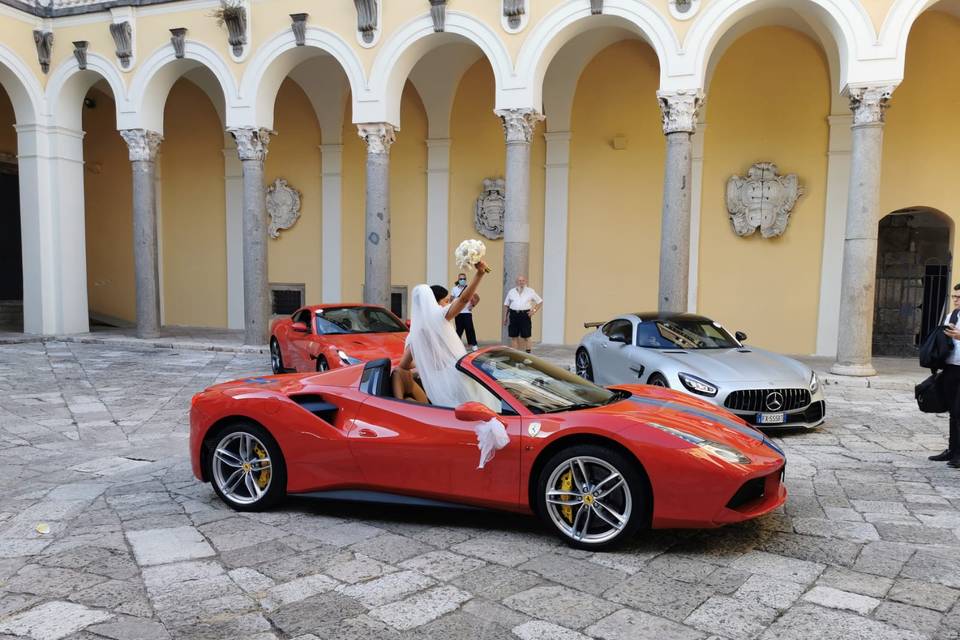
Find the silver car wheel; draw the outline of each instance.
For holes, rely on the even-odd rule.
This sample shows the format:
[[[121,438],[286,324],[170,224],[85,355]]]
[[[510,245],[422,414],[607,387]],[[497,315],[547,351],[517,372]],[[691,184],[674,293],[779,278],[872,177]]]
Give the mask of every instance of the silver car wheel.
[[[278,342],[275,340],[271,340],[270,347],[271,366],[274,374],[278,374],[283,373],[283,369],[282,358]]]
[[[588,354],[585,349],[581,349],[576,353],[575,364],[576,374],[581,377],[592,382],[592,375],[590,359]]]
[[[555,467],[546,484],[545,504],[551,521],[563,534],[575,541],[586,544],[601,544],[619,536],[631,519],[633,500],[629,485],[621,472],[608,462],[592,456],[576,456]]]
[[[252,434],[244,432],[234,432],[227,435],[218,442],[212,453],[212,462],[213,480],[224,497],[237,504],[248,505],[258,502],[268,491],[273,480],[273,469],[268,450],[262,441]]]

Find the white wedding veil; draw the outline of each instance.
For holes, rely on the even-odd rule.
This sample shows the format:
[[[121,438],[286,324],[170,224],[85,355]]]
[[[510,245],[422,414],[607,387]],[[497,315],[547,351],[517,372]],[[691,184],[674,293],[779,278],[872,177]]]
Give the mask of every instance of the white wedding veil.
[[[452,325],[446,318],[446,308],[439,305],[430,287],[424,283],[414,287],[412,294],[411,323],[407,344],[411,350],[417,367],[422,377],[454,365],[459,358],[466,354],[465,348]]]

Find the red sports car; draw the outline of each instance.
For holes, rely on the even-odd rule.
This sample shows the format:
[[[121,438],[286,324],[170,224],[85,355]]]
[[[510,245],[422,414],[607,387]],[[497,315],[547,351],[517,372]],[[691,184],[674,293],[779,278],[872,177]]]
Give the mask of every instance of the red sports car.
[[[381,306],[358,304],[329,304],[303,307],[288,317],[275,319],[271,326],[270,352],[272,369],[275,374],[294,372],[302,373],[324,371],[384,357],[396,361],[402,356],[408,329],[406,323],[391,312]]]
[[[638,384],[603,388],[530,355],[499,346],[464,355],[458,364],[459,372],[478,381],[503,402],[499,415],[476,401],[452,408],[395,399],[390,390],[391,361],[385,358],[320,374],[248,378],[211,387],[193,397],[191,413],[191,457],[195,477],[212,483],[217,495],[236,510],[259,510],[279,502],[287,493],[420,504],[454,503],[537,514],[566,541],[575,547],[597,549],[622,541],[642,527],[713,527],[761,516],[785,503],[784,454],[773,442],[727,411],[677,391]],[[480,470],[475,426],[489,419],[502,421],[510,441]]]

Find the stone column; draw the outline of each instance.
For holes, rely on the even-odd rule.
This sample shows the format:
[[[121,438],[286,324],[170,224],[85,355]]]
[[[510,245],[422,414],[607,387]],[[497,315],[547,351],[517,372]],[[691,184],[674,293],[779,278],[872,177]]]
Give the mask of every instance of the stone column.
[[[837,359],[830,372],[840,375],[867,376],[876,374],[871,362],[874,313],[874,297],[877,250],[884,113],[893,92],[894,86],[851,87],[848,92],[853,115],[850,172],[842,272]]]
[[[569,195],[569,171],[571,131],[549,131],[543,134],[546,142],[545,204],[542,295],[544,300],[542,312],[542,342],[546,344],[565,344],[566,287]]]
[[[245,343],[251,345],[266,345],[269,336],[270,302],[269,297],[267,228],[263,166],[271,132],[265,129],[245,127],[229,129],[235,140],[242,167],[243,198],[243,268]]]
[[[501,120],[505,132],[506,146],[505,180],[504,244],[503,293],[515,286],[515,279],[521,275],[529,277],[529,224],[530,148],[532,135],[537,123],[545,118],[533,109],[502,109],[495,111]],[[502,333],[503,341],[507,340],[505,327]]]
[[[342,235],[342,144],[336,143],[320,144],[321,157],[322,221],[322,287],[321,298],[324,303],[333,303],[342,301],[341,287],[342,273],[341,263]]]
[[[136,299],[136,335],[141,338],[155,337],[159,334],[160,316],[156,177],[156,159],[162,137],[159,133],[144,129],[126,129],[119,132],[129,148],[129,157],[132,167],[133,228]]]
[[[396,131],[393,125],[386,123],[358,124],[358,134],[367,144],[365,199],[365,238],[364,302],[390,308],[391,286],[391,263],[389,197],[389,150],[395,139]]]
[[[427,139],[427,189],[426,272],[428,283],[443,283],[448,281],[450,274],[448,270],[450,252],[449,243],[449,192],[450,170],[450,139]]]
[[[691,199],[692,183],[692,149],[691,136],[695,130],[697,113],[703,102],[703,94],[698,91],[686,91],[668,92],[660,91],[658,95],[666,140],[666,154],[662,213],[658,308],[662,311],[675,312],[687,312],[688,302]]]

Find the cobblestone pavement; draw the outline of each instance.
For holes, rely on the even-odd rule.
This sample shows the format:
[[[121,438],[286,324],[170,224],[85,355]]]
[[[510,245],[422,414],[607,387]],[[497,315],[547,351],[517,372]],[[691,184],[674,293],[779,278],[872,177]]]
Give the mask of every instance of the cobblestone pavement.
[[[212,383],[267,370],[263,355],[40,342],[0,346],[0,492],[0,638],[158,640],[166,638],[402,638],[687,639],[932,638],[960,640],[960,473],[924,456],[943,447],[946,418],[918,414],[908,391],[829,387],[829,423],[814,432],[784,435],[780,440],[788,453],[787,482],[791,495],[784,511],[750,523],[711,531],[662,531],[643,534],[618,552],[592,554],[568,549],[531,519],[509,515],[338,505],[292,498],[281,510],[239,515],[221,505],[209,487],[194,481],[188,465],[186,412],[191,394]]]

